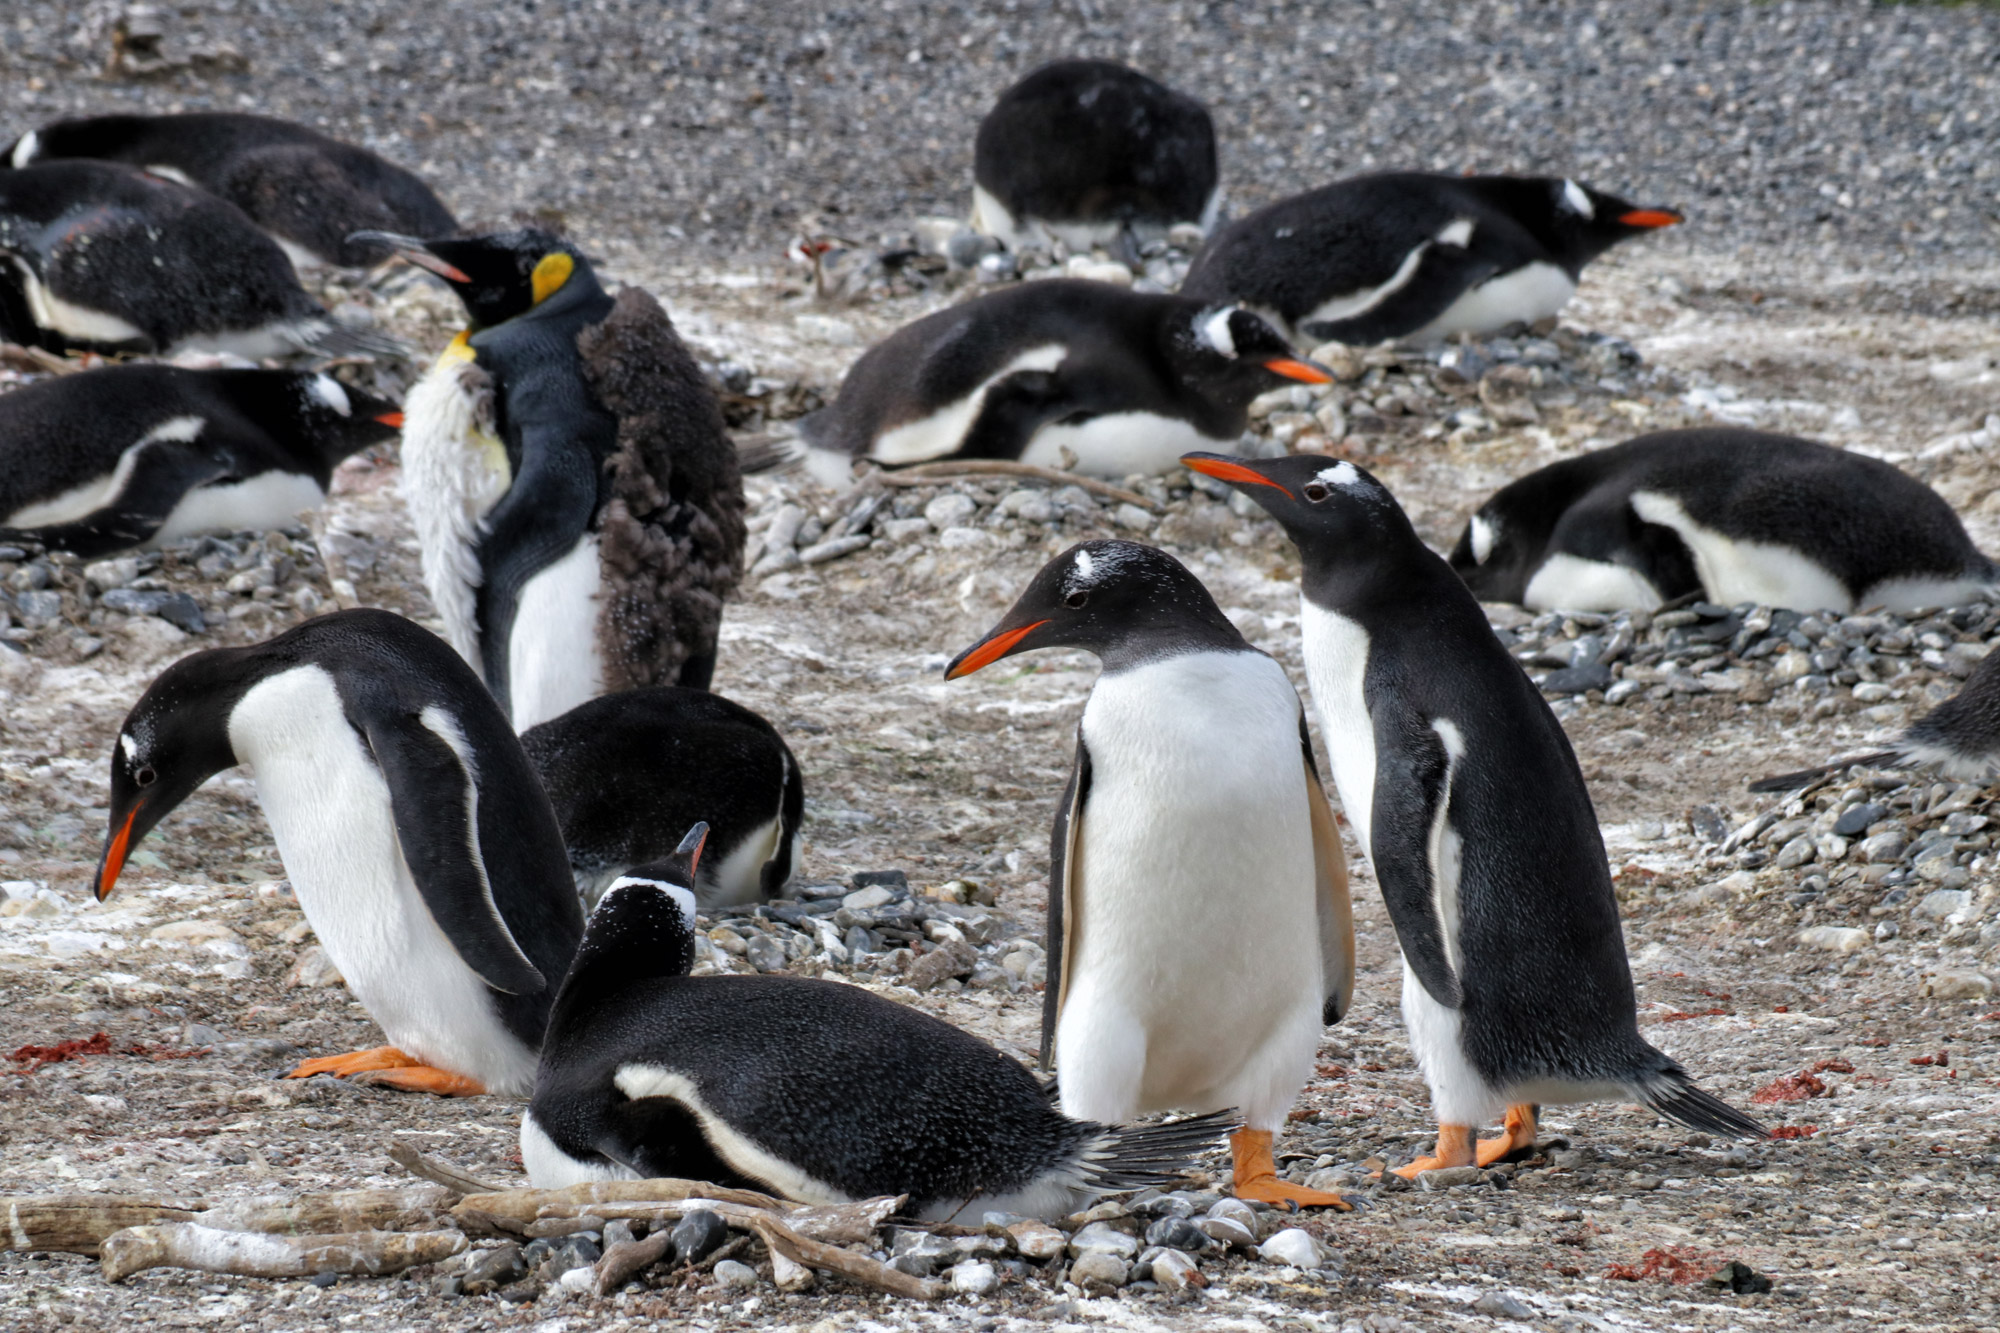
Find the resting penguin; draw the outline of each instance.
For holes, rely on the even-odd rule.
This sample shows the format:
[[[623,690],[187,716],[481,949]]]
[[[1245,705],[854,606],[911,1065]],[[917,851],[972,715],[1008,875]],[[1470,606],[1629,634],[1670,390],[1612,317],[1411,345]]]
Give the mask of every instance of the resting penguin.
[[[1231,484],[1269,511],[1299,548],[1303,567],[1301,618],[1306,668],[1344,809],[1375,870],[1404,958],[1403,1010],[1414,1054],[1429,1086],[1440,1127],[1436,1152],[1399,1169],[1398,1174],[1493,1161],[1534,1146],[1539,1103],[1631,1099],[1693,1128],[1721,1135],[1764,1137],[1761,1125],[1696,1087],[1680,1065],[1642,1040],[1613,891],[1594,810],[1569,742],[1538,691],[1494,635],[1476,600],[1418,536],[1387,488],[1353,464],[1307,454],[1255,462],[1198,454],[1184,460],[1189,468]],[[1505,1135],[1475,1145],[1476,1128],[1505,1112]]]
[[[111,758],[110,834],[96,879],[99,900],[111,895],[128,856],[148,831],[213,774],[240,763],[249,769],[301,909],[330,960],[393,1045],[301,1063],[289,1076],[366,1074],[369,1082],[452,1095],[529,1092],[554,992],[582,934],[582,919],[549,803],[505,719],[463,663],[434,635],[390,612],[363,609],[322,615],[262,644],[197,652],[174,663],[154,681],[124,722]]]
[[[335,466],[366,446],[395,437],[402,418],[394,406],[319,374],[269,370],[195,370],[155,364],[133,364],[44,379],[0,396],[0,532],[22,535],[86,558],[204,531],[261,531],[289,525],[299,512],[322,504]]]
[[[279,243],[296,264],[369,265],[389,256],[386,246],[349,240],[351,233],[370,228],[430,236],[456,234],[459,224],[431,189],[415,175],[366,150],[286,120],[242,113],[195,112],[161,115],[105,115],[52,122],[22,136],[3,153],[7,164],[17,168],[57,159],[92,159],[118,162],[204,190],[231,202]]]
[[[834,403],[800,422],[810,470],[828,485],[847,485],[855,459],[894,466],[950,458],[1002,459],[1062,467],[1066,450],[1078,471],[1112,477],[1167,471],[1188,448],[1236,442],[1247,425],[1250,400],[1287,382],[1326,383],[1326,370],[1295,357],[1286,341],[1260,317],[1243,310],[1082,280],[1056,279],[1007,287],[919,319],[869,350],[850,368]]]
[[[1962,603],[1990,594],[2000,570],[1974,547],[1950,505],[1928,487],[1887,463],[1801,439],[1740,429],[1708,428],[1657,433],[1544,467],[1499,490],[1473,515],[1450,557],[1452,566],[1480,599],[1571,611],[1649,610],[1693,592],[1724,606],[1748,602],[1811,611],[1880,607],[1897,612]]]
[[[1555,315],[1575,292],[1583,266],[1622,240],[1684,220],[1676,211],[1638,206],[1563,178],[1404,173],[1359,176],[1282,200],[1220,228],[1196,257],[1180,291],[1206,301],[1233,301],[1270,314],[1304,344],[1332,341],[1362,345],[1395,338],[1430,340],[1461,332],[1478,335]]]
[[[705,826],[698,823],[671,857],[618,879],[598,903],[553,1009],[534,1094],[520,1126],[522,1159],[534,1187],[551,1188],[604,1179],[679,1177],[753,1188],[813,1204],[908,1194],[908,1212],[928,1220],[978,1219],[992,1209],[1052,1218],[1065,1215],[1099,1193],[1168,1184],[1220,1130],[1219,1116],[1132,1129],[1066,1119],[1031,1072],[978,1039],[915,1009],[838,982],[770,975],[690,977],[695,945],[693,893]]]
[[[776,897],[798,865],[804,793],[800,768],[775,727],[751,710],[705,690],[662,686],[606,694],[521,733],[522,746],[551,796],[579,891],[587,904],[595,902],[608,884],[634,866],[659,861],[673,850],[679,834],[705,810],[713,822],[699,880],[693,885],[704,908],[744,904]]]
[[[1013,249],[1047,245],[1051,235],[1078,253],[1105,246],[1136,260],[1138,243],[1158,239],[1178,223],[1212,227],[1220,199],[1214,129],[1208,112],[1198,101],[1120,63],[1073,58],[1043,65],[1004,91],[979,125],[975,141],[973,226]]]
[[[461,239],[374,238],[444,279],[465,304],[471,322],[405,400],[404,489],[420,542],[426,582],[449,638],[523,730],[605,692],[658,684],[706,687],[713,673],[722,605],[740,580],[745,528],[741,468],[714,394],[659,303],[642,289],[627,286],[614,301],[577,248],[539,229]]]
[[[2000,775],[2000,653],[1990,653],[1976,665],[1963,689],[1905,730],[1891,749],[1851,756],[1826,766],[1759,779],[1748,786],[1754,792],[1787,791],[1804,786],[1825,775],[1856,765],[1926,768],[1961,782],[1986,782]]]
[[[1164,551],[1128,542],[1101,540],[1075,545],[1046,564],[997,627],[947,666],[947,679],[963,677],[1015,652],[1046,647],[1076,647],[1097,654],[1104,668],[1083,709],[1074,764],[1052,834],[1042,1062],[1055,1061],[1066,1114],[1114,1122],[1150,1110],[1240,1107],[1247,1125],[1231,1139],[1235,1192],[1243,1198],[1346,1208],[1339,1196],[1282,1182],[1275,1175],[1271,1141],[1312,1070],[1321,1029],[1347,1012],[1353,981],[1353,935],[1341,840],[1316,772],[1302,707],[1281,666],[1245,642],[1194,575]]]
[[[65,161],[0,172],[0,320],[0,337],[58,352],[77,349],[174,355],[186,351],[214,351],[256,359],[305,352],[322,355],[398,351],[393,340],[344,329],[304,291],[285,252],[230,203],[185,185],[114,163]]]

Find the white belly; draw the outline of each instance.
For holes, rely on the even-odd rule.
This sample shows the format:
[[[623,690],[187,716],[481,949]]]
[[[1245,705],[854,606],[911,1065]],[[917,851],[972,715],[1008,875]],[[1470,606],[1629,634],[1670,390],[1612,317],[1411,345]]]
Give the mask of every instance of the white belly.
[[[1301,596],[1301,633],[1305,666],[1329,758],[1330,770],[1346,815],[1363,850],[1372,857],[1370,835],[1377,764],[1373,726],[1366,707],[1364,685],[1370,645],[1366,631],[1353,619],[1322,609]]]
[[[1576,284],[1560,266],[1536,261],[1469,289],[1428,325],[1409,336],[1412,341],[1438,339],[1460,332],[1479,334],[1494,332],[1514,322],[1530,323],[1557,314],[1575,293]]]
[[[1632,510],[1644,521],[1668,527],[1678,534],[1693,556],[1697,574],[1709,600],[1726,606],[1747,602],[1806,611],[1830,610],[1845,614],[1853,609],[1853,599],[1844,584],[1822,565],[1793,548],[1732,538],[1695,521],[1677,498],[1657,492],[1635,491],[1630,500]]]
[[[587,534],[568,555],[534,575],[522,589],[508,647],[511,718],[517,731],[557,717],[605,692],[605,680],[598,635],[602,574],[598,556],[599,538]]]
[[[1074,470],[1085,474],[1120,479],[1131,474],[1159,474],[1179,466],[1180,455],[1193,451],[1232,451],[1236,442],[1203,436],[1185,421],[1137,411],[1104,415],[1076,425],[1052,424],[1041,427],[1031,438],[1019,461],[1040,466],[1061,467],[1065,447],[1075,455]]]
[[[230,739],[235,755],[255,776],[258,795],[300,905],[328,957],[392,1044],[432,1066],[477,1078],[492,1092],[523,1094],[533,1086],[537,1055],[501,1024],[486,986],[461,958],[424,905],[399,847],[389,788],[344,714],[333,677],[319,666],[306,665],[269,677],[251,688],[230,716]]]
[[[1637,570],[1610,562],[1595,561],[1559,551],[1546,559],[1530,580],[1523,597],[1523,605],[1531,609],[1596,612],[1656,609],[1665,601],[1658,589]]]
[[[153,543],[164,543],[186,535],[209,532],[263,532],[290,526],[301,513],[319,508],[326,496],[312,476],[271,470],[235,484],[202,486],[187,492],[155,534]]]
[[[1241,1107],[1253,1126],[1276,1129],[1311,1070],[1324,996],[1313,848],[1298,736],[1298,700],[1279,666],[1259,653],[1188,653],[1099,679],[1086,707],[1082,730],[1094,767],[1079,858],[1082,891],[1074,922],[1070,986],[1058,1027],[1056,1046],[1064,1110],[1073,1116],[1115,1123],[1151,1109]]]

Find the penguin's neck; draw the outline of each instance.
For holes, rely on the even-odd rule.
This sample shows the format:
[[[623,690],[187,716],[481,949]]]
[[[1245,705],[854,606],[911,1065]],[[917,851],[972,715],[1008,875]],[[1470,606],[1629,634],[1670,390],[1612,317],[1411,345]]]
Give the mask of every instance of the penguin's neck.
[[[622,983],[687,975],[693,965],[695,948],[694,930],[675,901],[664,893],[642,886],[621,886],[609,891],[590,918],[570,971],[573,978],[602,969],[602,975]]]

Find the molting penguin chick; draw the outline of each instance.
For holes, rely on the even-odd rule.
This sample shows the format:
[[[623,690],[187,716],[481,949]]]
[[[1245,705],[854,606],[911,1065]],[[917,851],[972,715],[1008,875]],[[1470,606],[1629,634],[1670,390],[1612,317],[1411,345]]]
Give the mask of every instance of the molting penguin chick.
[[[1112,246],[1136,261],[1137,243],[1157,239],[1176,224],[1191,223],[1206,231],[1213,223],[1220,200],[1214,130],[1209,113],[1198,101],[1120,63],[1072,58],[1042,66],[1004,91],[979,125],[975,141],[973,226],[1013,249],[1047,245],[1051,235],[1078,253]]]
[[[809,465],[828,485],[846,485],[857,458],[892,466],[950,458],[1006,459],[1062,467],[1066,450],[1078,471],[1112,477],[1167,471],[1187,448],[1236,442],[1247,424],[1250,400],[1288,382],[1327,383],[1325,369],[1296,358],[1283,338],[1262,317],[1240,309],[1080,280],[1058,279],[1017,285],[969,300],[909,324],[864,354],[849,371],[833,404],[801,421]]]
[[[1191,454],[1185,465],[1236,487],[1272,514],[1299,548],[1303,565],[1301,616],[1306,667],[1345,811],[1375,870],[1404,958],[1403,1012],[1440,1126],[1436,1153],[1399,1170],[1406,1177],[1437,1167],[1488,1163],[1534,1146],[1538,1103],[1631,1099],[1691,1127],[1725,1135],[1764,1137],[1759,1124],[1696,1087],[1681,1066],[1643,1040],[1598,823],[1569,741],[1537,690],[1495,637],[1477,602],[1441,559],[1424,545],[1387,489],[1352,463],[1306,455],[1257,462]],[[1506,1134],[1475,1145],[1475,1130],[1505,1110]]]
[[[1166,1184],[1221,1130],[1215,1117],[1124,1130],[1066,1119],[1028,1070],[976,1038],[919,1011],[840,983],[769,975],[690,977],[695,948],[693,893],[706,827],[697,824],[671,858],[619,878],[599,901],[552,1013],[533,1099],[521,1123],[522,1158],[534,1186],[549,1189],[599,1179],[682,1177],[753,1188],[816,1204],[908,1193],[910,1212],[929,1219],[976,1218],[993,1209],[1050,1217],[1063,1215],[1103,1192]]]
[[[1345,1207],[1339,1196],[1282,1182],[1275,1175],[1271,1142],[1311,1072],[1322,1026],[1344,1015],[1352,992],[1353,938],[1345,866],[1337,827],[1319,782],[1301,704],[1281,666],[1246,643],[1193,574],[1162,550],[1102,539],[1074,546],[1045,565],[998,626],[949,665],[946,678],[965,676],[1013,653],[1041,647],[1082,647],[1104,664],[1079,723],[1074,765],[1052,832],[1043,1059],[1054,1058],[1067,1114],[1114,1121],[1146,1111],[1240,1106],[1248,1126],[1231,1138],[1235,1189],[1240,1198]]]
[[[659,861],[673,851],[675,834],[706,815],[711,827],[699,879],[693,883],[703,907],[745,904],[777,896],[798,863],[804,795],[799,765],[774,727],[749,709],[704,690],[663,685],[602,696],[521,733],[522,746],[551,796],[579,890],[587,904],[595,902],[609,883],[635,866]]]
[[[627,286],[614,302],[578,250],[546,232],[530,229],[473,238],[426,240],[373,236],[446,281],[466,306],[472,326],[452,343],[406,399],[405,492],[421,544],[426,581],[451,643],[476,668],[520,729],[550,719],[601,693],[661,683],[705,688],[713,673],[723,602],[739,582],[745,530],[741,469],[715,397],[662,307],[644,290]]]
[[[1928,768],[1960,782],[1985,782],[2000,774],[2000,653],[1989,652],[1976,666],[1961,691],[1909,726],[1891,749],[1851,756],[1829,765],[1760,779],[1749,784],[1752,792],[1788,791],[1804,786],[1824,776],[1855,765]]]
[[[289,525],[299,512],[323,503],[334,466],[370,444],[393,438],[403,419],[393,404],[347,387],[323,374],[265,370],[195,370],[155,364],[134,364],[45,379],[0,396],[0,531],[18,533],[86,558],[206,531],[262,531]]]
[[[304,290],[285,252],[230,203],[185,185],[114,163],[62,160],[0,173],[0,336],[59,352],[74,348],[172,355],[184,351],[217,351],[254,359],[294,354],[392,353],[400,349],[393,341],[341,328]]]
[[[16,168],[57,159],[92,159],[118,162],[207,191],[229,201],[282,245],[296,264],[368,265],[389,256],[389,247],[350,239],[351,233],[370,228],[438,237],[458,232],[458,223],[422,179],[375,154],[288,120],[241,113],[198,112],[161,115],[105,115],[52,122],[24,135],[3,152],[7,163]]]
[[[1684,220],[1666,209],[1643,208],[1564,178],[1387,173],[1353,178],[1271,204],[1216,231],[1193,262],[1181,292],[1207,301],[1236,301],[1274,315],[1302,342],[1366,344],[1394,338],[1433,339],[1459,332],[1481,334],[1554,315],[1573,295],[1584,265],[1620,241]]]
[[[1710,428],[1657,433],[1546,466],[1501,488],[1474,513],[1451,555],[1451,565],[1480,599],[1571,611],[1649,610],[1693,592],[1724,606],[1751,603],[1808,611],[1879,606],[1896,612],[1961,603],[1990,593],[2000,569],[1975,548],[1949,503],[1922,483],[1886,463],[1810,441],[1742,429]]]
[[[535,774],[491,698],[445,643],[388,611],[352,610],[317,617],[263,644],[193,653],[162,672],[126,718],[111,756],[110,832],[97,877],[97,896],[107,898],[138,841],[209,777],[238,763],[249,769],[301,909],[349,988],[394,1045],[301,1063],[289,1076],[367,1074],[371,1083],[457,1095],[527,1092],[555,989],[581,935],[582,921],[553,812]]]

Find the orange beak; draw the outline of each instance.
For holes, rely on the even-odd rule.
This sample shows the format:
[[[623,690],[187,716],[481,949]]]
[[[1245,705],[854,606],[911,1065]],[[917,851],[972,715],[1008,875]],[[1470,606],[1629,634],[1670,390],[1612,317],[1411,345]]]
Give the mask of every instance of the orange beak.
[[[1637,209],[1621,214],[1616,220],[1623,225],[1640,228],[1660,228],[1679,224],[1685,221],[1684,215],[1670,210],[1656,209]]]
[[[1009,654],[1034,630],[1049,622],[1045,619],[1022,628],[998,633],[969,650],[947,669],[946,680],[956,679],[973,673]]]
[[[1181,464],[1191,470],[1231,483],[1265,485],[1279,490],[1288,496],[1292,494],[1288,488],[1243,465],[1228,460],[1196,455],[1188,455],[1181,458]]]
[[[127,855],[132,830],[141,802],[133,808],[107,848],[96,888],[96,898],[101,902],[109,898],[115,887]]]
[[[399,411],[377,415],[374,419],[381,424],[396,429],[401,429],[404,424],[404,414]]]
[[[1328,370],[1313,363],[1297,359],[1281,358],[1264,362],[1264,369],[1286,378],[1311,384],[1332,383],[1333,376]]]

